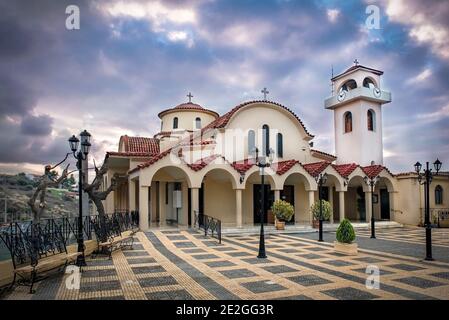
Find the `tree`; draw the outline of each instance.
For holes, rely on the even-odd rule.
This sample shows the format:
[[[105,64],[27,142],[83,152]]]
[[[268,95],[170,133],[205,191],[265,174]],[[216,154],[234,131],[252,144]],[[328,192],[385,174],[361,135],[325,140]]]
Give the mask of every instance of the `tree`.
[[[53,169],[60,165],[63,161],[62,162],[53,167],[49,165],[45,166],[44,174],[39,179],[38,185],[32,197],[29,199],[28,204],[30,207],[33,214],[33,222],[38,224],[45,211],[46,207],[46,200],[45,202],[47,188],[56,187],[60,185],[63,180],[67,178],[69,165],[68,163],[61,176],[57,180],[56,178],[58,174],[55,175]]]

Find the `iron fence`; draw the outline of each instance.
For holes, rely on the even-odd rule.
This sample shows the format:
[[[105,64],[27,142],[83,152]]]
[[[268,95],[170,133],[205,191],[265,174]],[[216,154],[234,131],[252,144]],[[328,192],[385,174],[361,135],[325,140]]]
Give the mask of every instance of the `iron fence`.
[[[219,242],[221,245],[222,237],[222,225],[221,220],[214,218],[204,214],[202,214],[195,210],[194,213],[194,228],[203,229],[206,237],[209,233],[211,235],[209,236],[216,238]]]

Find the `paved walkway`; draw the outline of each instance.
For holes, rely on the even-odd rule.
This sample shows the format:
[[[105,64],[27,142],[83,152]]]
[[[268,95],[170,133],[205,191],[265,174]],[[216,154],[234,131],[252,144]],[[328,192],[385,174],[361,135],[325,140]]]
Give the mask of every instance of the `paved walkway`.
[[[112,260],[101,258],[90,260],[82,275],[80,290],[68,290],[65,285],[66,275],[47,279],[36,286],[37,294],[29,295],[26,287],[17,287],[6,299],[234,299],[424,299],[449,299],[449,263],[425,263],[413,258],[405,258],[387,253],[362,251],[356,257],[335,253],[330,243],[321,243],[296,235],[281,234],[268,236],[266,240],[268,259],[257,259],[258,236],[226,236],[220,246],[215,239],[206,238],[201,234],[187,230],[163,230],[136,234],[137,241],[133,250],[115,251]],[[369,264],[380,268],[380,289],[367,289],[365,283],[367,276],[366,269]]]

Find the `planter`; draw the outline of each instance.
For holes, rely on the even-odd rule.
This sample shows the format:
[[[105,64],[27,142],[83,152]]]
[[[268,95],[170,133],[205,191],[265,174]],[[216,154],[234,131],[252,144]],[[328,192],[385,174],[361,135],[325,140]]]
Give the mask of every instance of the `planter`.
[[[276,229],[279,230],[285,230],[285,222],[283,221],[276,220],[275,223]]]
[[[341,243],[337,241],[334,241],[334,250],[337,252],[349,255],[357,255],[358,251],[358,248],[357,243],[349,243],[351,244],[345,243]]]

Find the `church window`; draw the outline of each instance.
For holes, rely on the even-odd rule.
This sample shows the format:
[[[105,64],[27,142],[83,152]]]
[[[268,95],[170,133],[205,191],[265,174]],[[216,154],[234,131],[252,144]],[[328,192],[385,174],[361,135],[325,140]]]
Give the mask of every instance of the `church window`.
[[[178,119],[176,116],[173,120],[173,129],[178,129]]]
[[[255,134],[254,130],[249,130],[248,135],[248,154],[252,154],[254,152],[255,144]]]
[[[348,80],[342,85],[341,90],[347,91],[352,90],[356,88],[357,88],[357,84],[355,80],[351,79],[349,80]]]
[[[435,189],[435,204],[439,205],[443,204],[443,187],[442,189],[441,185],[437,185]]]
[[[368,77],[363,80],[363,87],[369,88],[373,88],[377,86],[375,85],[374,81],[370,78]]]
[[[263,124],[262,131],[263,138],[262,140],[263,144],[262,148],[265,156],[268,156],[270,151],[270,141],[269,134],[270,136],[269,130],[269,126],[265,124],[264,126]]]
[[[350,112],[346,112],[344,115],[344,132],[347,133],[352,132],[352,113]]]
[[[371,109],[367,111],[367,127],[369,131],[375,131],[375,112]]]
[[[195,128],[197,129],[201,129],[201,118],[197,117],[195,120]]]
[[[278,133],[277,136],[277,156],[279,157],[283,157],[283,135],[280,133]]]

